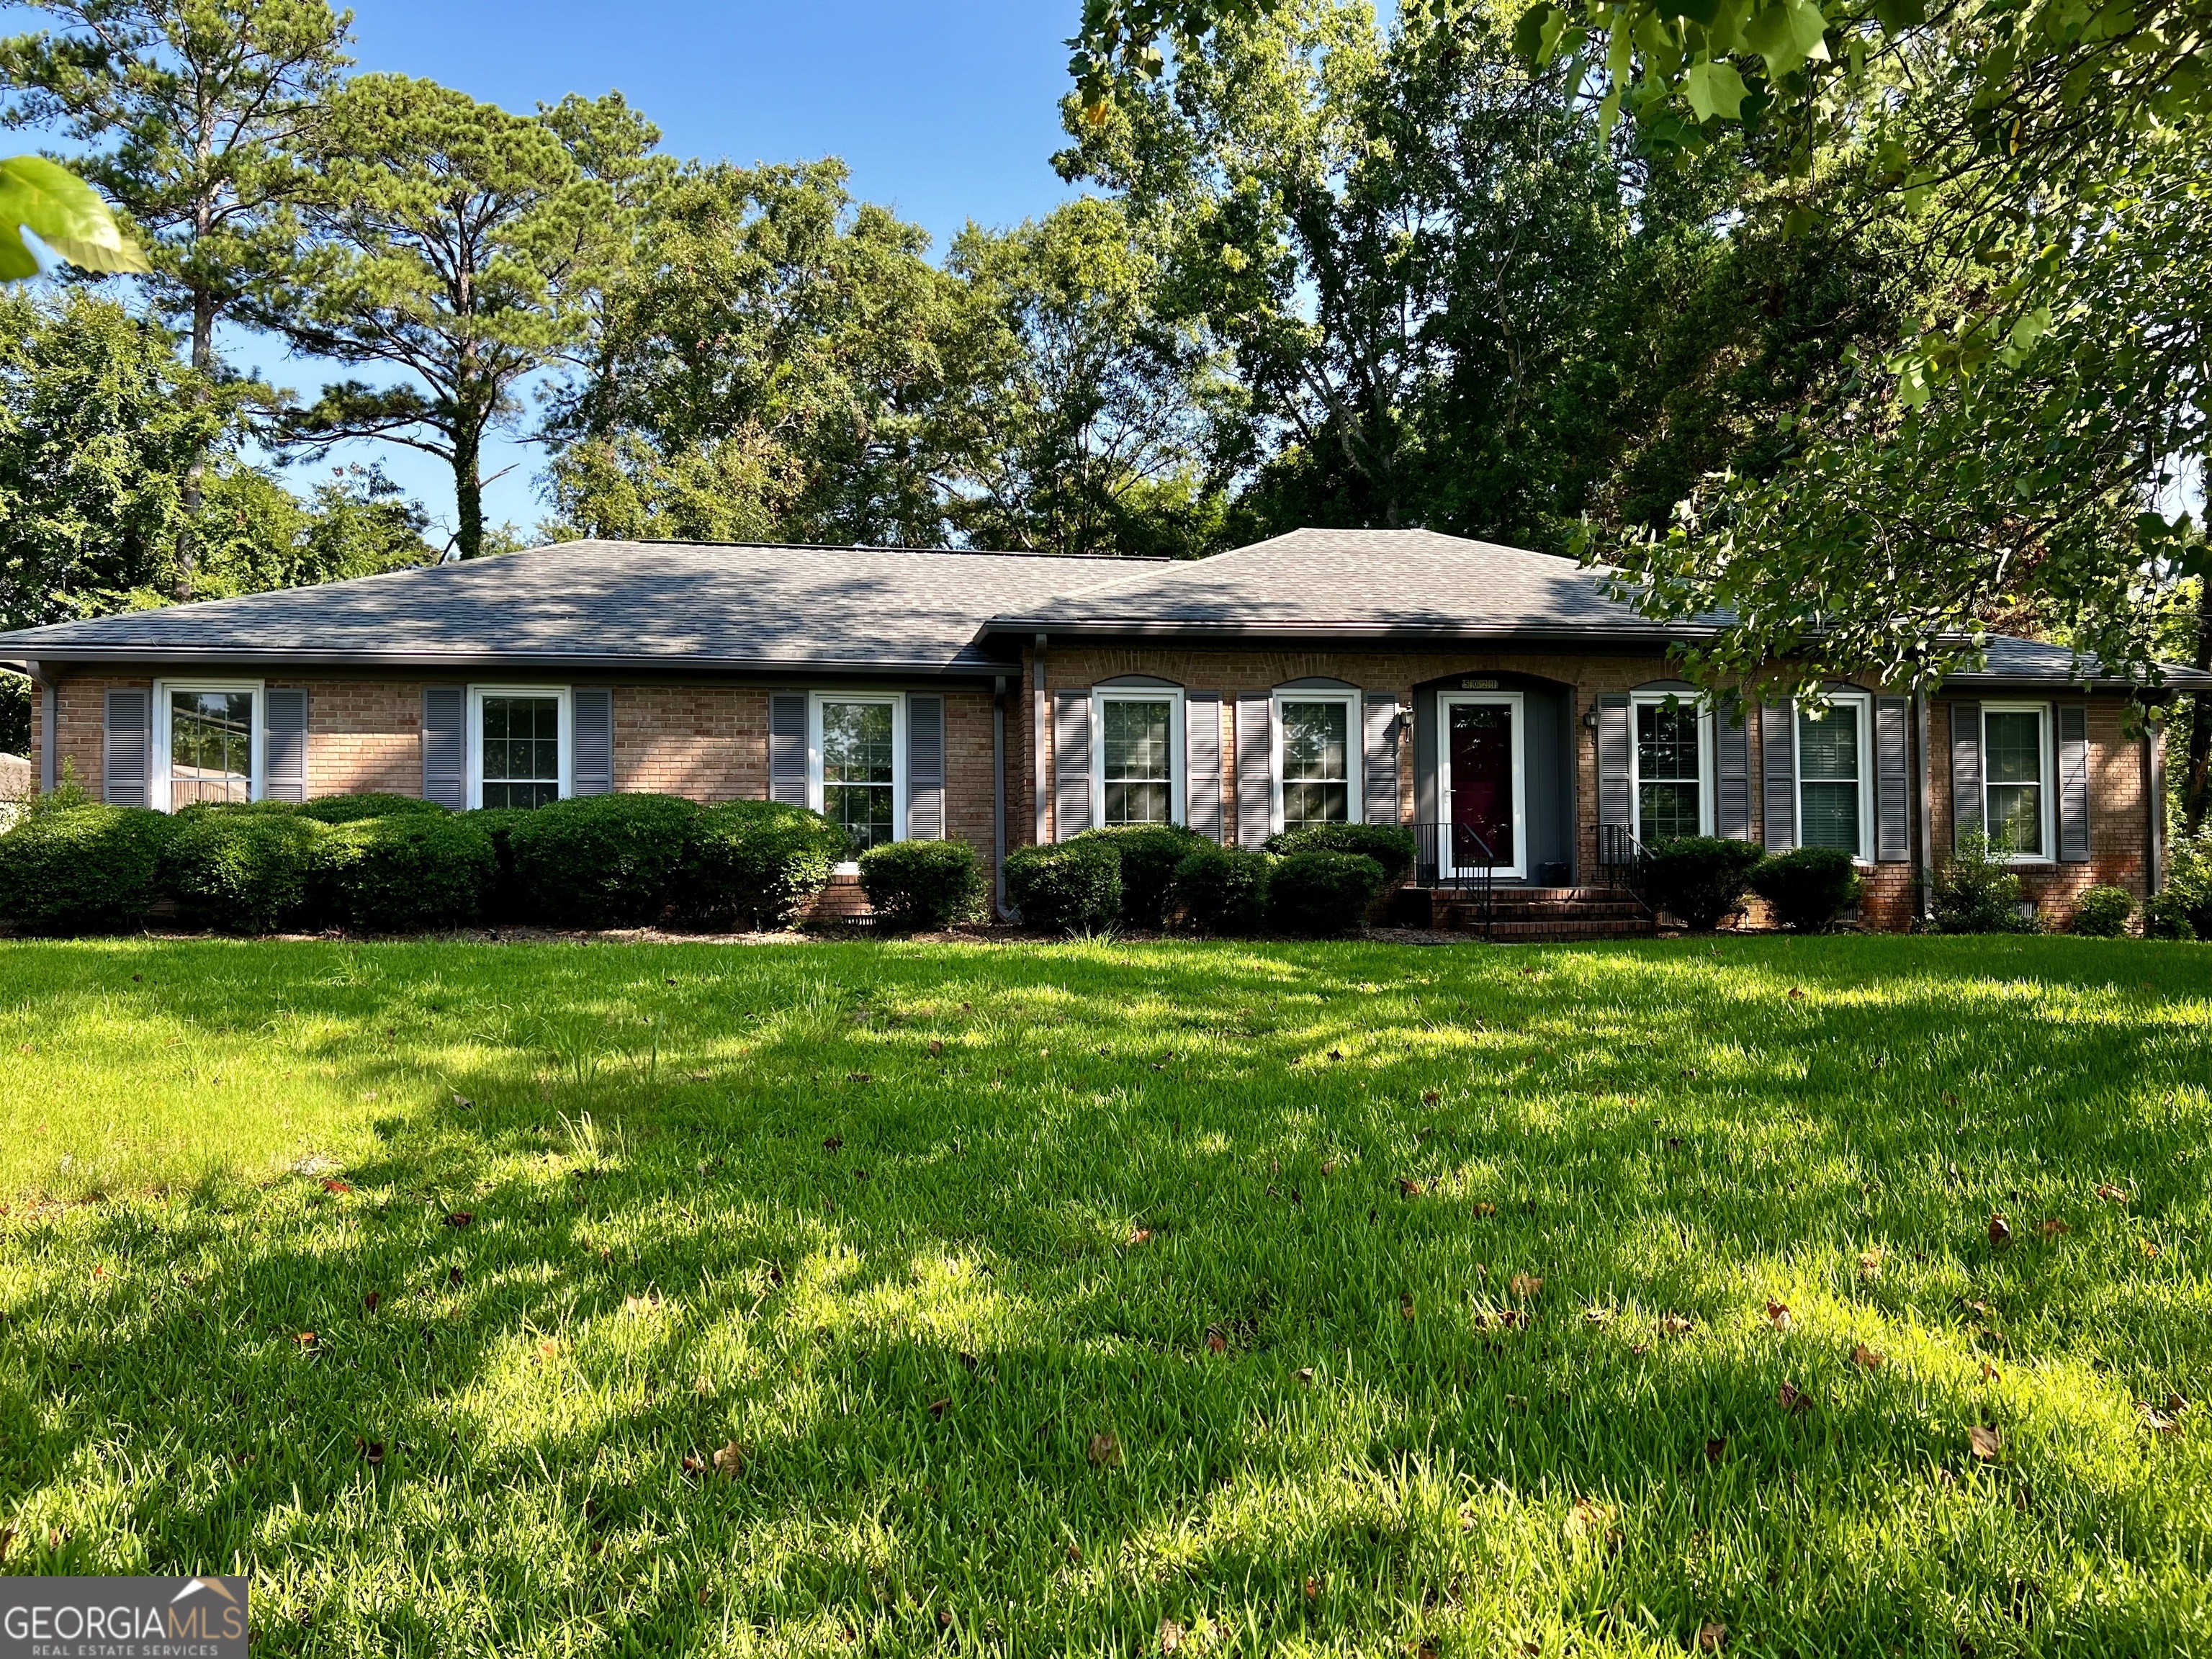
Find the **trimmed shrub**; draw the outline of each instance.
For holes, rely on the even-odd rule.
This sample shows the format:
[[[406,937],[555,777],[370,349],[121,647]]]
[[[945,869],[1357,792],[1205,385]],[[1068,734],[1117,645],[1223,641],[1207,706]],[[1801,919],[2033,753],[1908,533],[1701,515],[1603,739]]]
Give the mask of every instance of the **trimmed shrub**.
[[[2100,884],[2084,890],[2078,896],[2069,925],[2069,931],[2081,937],[2111,938],[2124,936],[2135,911],[2134,897],[2121,887]]]
[[[977,915],[984,885],[975,850],[964,842],[951,840],[910,840],[886,843],[869,849],[859,860],[860,881],[879,922],[888,928],[908,931],[935,930]]]
[[[1073,933],[1103,930],[1115,922],[1122,909],[1123,890],[1120,857],[1110,840],[1077,838],[1067,842],[1018,848],[1007,854],[1005,866],[1009,894],[1028,927],[1045,931]]]
[[[386,793],[367,793],[323,797],[305,802],[295,809],[301,816],[333,825],[374,818],[394,817],[404,815],[453,816],[444,805],[415,797]]]
[[[1212,844],[1208,839],[1181,825],[1158,823],[1105,827],[1085,832],[1074,839],[1103,842],[1114,848],[1119,860],[1122,893],[1120,919],[1131,927],[1153,930],[1162,927],[1176,869],[1192,852]]]
[[[1398,825],[1378,823],[1313,823],[1273,836],[1266,843],[1268,851],[1285,855],[1322,851],[1360,854],[1373,860],[1383,869],[1387,884],[1401,878],[1412,866],[1417,850],[1413,833]]]
[[[1762,848],[1748,842],[1718,837],[1686,836],[1660,840],[1644,852],[1639,863],[1639,882],[1645,901],[1656,909],[1671,913],[1692,932],[1713,932],[1721,920],[1739,908],[1753,869],[1765,857]]]
[[[322,846],[319,911],[343,927],[359,932],[399,933],[465,926],[477,920],[499,878],[499,863],[491,836],[483,825],[441,809],[434,813],[411,811],[343,821],[331,828]]]
[[[1267,886],[1267,914],[1271,925],[1279,931],[1310,936],[1336,936],[1356,929],[1386,884],[1383,865],[1361,854],[1310,850],[1285,856],[1273,866]]]
[[[319,866],[330,829],[279,802],[244,805],[188,808],[179,814],[164,856],[161,883],[176,899],[180,919],[187,925],[233,933],[259,934],[313,926]]]
[[[2185,897],[2167,889],[2153,896],[2144,906],[2144,933],[2147,939],[2176,941],[2193,941],[2201,937],[2193,921]]]
[[[2164,933],[2159,936],[2212,939],[2212,830],[2191,836],[2177,837],[2171,845],[2164,884],[2152,903],[2160,907],[2160,915],[2171,921],[2187,921],[2191,934]]]
[[[526,904],[515,866],[510,834],[514,825],[530,817],[530,809],[495,808],[473,810],[463,814],[466,821],[484,831],[495,855],[495,872],[480,906],[483,920],[495,923],[518,923],[526,921]]]
[[[805,807],[775,801],[742,800],[722,803],[698,811],[687,831],[678,887],[679,908],[693,921],[765,928],[787,926],[799,908],[824,886],[836,864],[849,854],[849,840],[844,829]]]
[[[1956,854],[1937,873],[1931,897],[1933,930],[1943,933],[2036,933],[2041,931],[2038,918],[2021,910],[2022,891],[2021,879],[1984,834],[1974,832],[1961,838]]]
[[[681,798],[652,793],[614,793],[562,799],[527,811],[505,828],[519,902],[525,919],[558,927],[647,926],[659,920],[670,900],[673,878],[681,866],[697,806]]]
[[[164,849],[177,827],[174,820],[149,809],[82,804],[30,811],[0,837],[0,915],[30,933],[66,933],[111,931],[137,925],[157,896]]]
[[[1271,854],[1208,842],[1178,864],[1170,893],[1170,908],[1187,927],[1198,933],[1218,936],[1247,935],[1262,931],[1267,921],[1270,878],[1277,861]]]
[[[1863,883],[1848,853],[1834,848],[1802,848],[1766,858],[1750,871],[1747,884],[1767,903],[1778,925],[1799,933],[1820,933],[1858,898]]]

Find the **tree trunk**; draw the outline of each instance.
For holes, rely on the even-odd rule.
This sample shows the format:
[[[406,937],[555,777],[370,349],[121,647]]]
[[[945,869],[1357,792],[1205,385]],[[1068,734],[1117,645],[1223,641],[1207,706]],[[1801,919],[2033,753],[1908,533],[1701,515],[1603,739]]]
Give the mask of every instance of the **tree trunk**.
[[[481,434],[474,431],[456,431],[453,453],[458,524],[455,543],[460,559],[473,559],[481,554],[483,532],[480,455]]]
[[[183,520],[177,540],[177,576],[173,589],[176,599],[182,603],[192,598],[198,552],[198,532],[203,502],[207,455],[204,446],[195,453],[183,481],[180,495]],[[193,291],[190,362],[197,377],[192,393],[196,407],[204,404],[207,394],[206,379],[214,370],[212,336],[216,308],[213,294],[204,288]]]
[[[2201,691],[2193,694],[2182,805],[2185,830],[2193,836],[2200,830],[2212,805],[2212,695]],[[2212,574],[2200,579],[2197,635],[2191,664],[2200,670],[2212,671]]]

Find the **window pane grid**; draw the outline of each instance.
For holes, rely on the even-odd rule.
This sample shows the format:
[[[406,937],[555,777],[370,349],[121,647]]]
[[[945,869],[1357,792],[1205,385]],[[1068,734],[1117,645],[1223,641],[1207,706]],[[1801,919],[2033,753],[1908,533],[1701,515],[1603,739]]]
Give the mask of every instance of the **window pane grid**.
[[[1283,737],[1283,816],[1285,830],[1316,823],[1349,821],[1350,709],[1344,701],[1285,702],[1280,707]]]
[[[1854,856],[1862,855],[1860,722],[1857,704],[1836,703],[1818,714],[1800,709],[1797,722],[1800,808],[1799,845],[1846,852]]]
[[[1172,778],[1171,702],[1163,699],[1105,698],[1102,700],[1102,822],[1109,825],[1170,822]]]
[[[1646,845],[1673,837],[1697,836],[1702,832],[1701,715],[1694,704],[1642,703],[1637,706],[1638,834]]]
[[[895,752],[893,708],[887,702],[825,702],[821,707],[823,814],[845,829],[856,852],[896,839],[894,821]]]
[[[170,797],[173,808],[209,802],[242,801],[251,799],[253,695],[251,691],[173,691],[170,696]]]
[[[536,808],[559,798],[559,698],[551,696],[486,696],[481,702],[481,772],[483,804],[488,808]]]
[[[2041,857],[2044,852],[2042,828],[2044,736],[2041,714],[2033,710],[1991,710],[1984,714],[1986,820],[1989,836],[1996,848],[2014,857]]]

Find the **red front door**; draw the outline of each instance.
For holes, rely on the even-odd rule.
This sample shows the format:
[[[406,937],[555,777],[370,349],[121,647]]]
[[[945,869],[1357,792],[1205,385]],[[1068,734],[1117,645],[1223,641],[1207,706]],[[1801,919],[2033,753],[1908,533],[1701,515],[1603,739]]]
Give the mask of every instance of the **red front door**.
[[[1513,707],[1505,703],[1455,702],[1449,705],[1447,719],[1450,787],[1449,817],[1453,829],[1453,861],[1457,867],[1512,867],[1518,862],[1513,831]]]

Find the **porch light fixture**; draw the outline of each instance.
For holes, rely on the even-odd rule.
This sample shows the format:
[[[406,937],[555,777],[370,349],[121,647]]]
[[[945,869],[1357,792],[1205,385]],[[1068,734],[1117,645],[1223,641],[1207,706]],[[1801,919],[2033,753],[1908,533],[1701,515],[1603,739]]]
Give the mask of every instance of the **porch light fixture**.
[[[1594,731],[1598,727],[1599,722],[1598,711],[1593,707],[1583,714],[1582,722],[1586,727]]]

